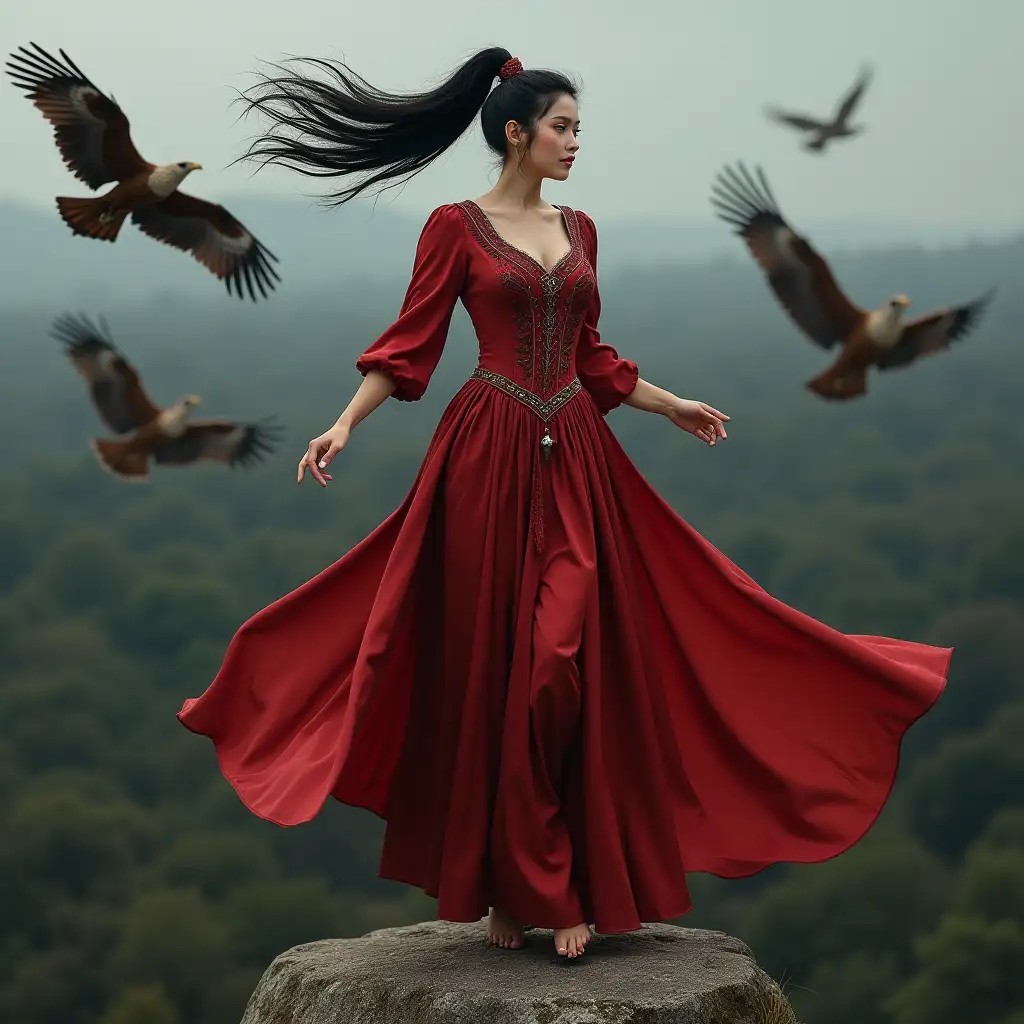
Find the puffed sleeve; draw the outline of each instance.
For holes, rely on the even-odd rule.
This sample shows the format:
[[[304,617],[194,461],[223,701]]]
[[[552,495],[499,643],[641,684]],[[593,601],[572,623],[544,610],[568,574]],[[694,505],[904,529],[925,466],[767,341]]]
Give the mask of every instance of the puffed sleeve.
[[[613,347],[601,341],[598,325],[601,306],[599,290],[596,285],[581,330],[576,357],[577,374],[584,387],[589,391],[602,414],[606,414],[619,405],[635,388],[639,376],[637,364],[631,360],[620,358]],[[597,233],[595,224],[585,213],[577,213],[586,247],[589,261],[596,274],[597,268]]]
[[[421,398],[442,355],[455,305],[461,293],[466,274],[467,259],[461,211],[451,204],[436,208],[429,216],[422,230],[417,246],[411,279],[398,318],[356,361],[356,368],[364,376],[371,370],[383,372],[392,378],[397,385],[392,397],[402,401],[414,401]]]

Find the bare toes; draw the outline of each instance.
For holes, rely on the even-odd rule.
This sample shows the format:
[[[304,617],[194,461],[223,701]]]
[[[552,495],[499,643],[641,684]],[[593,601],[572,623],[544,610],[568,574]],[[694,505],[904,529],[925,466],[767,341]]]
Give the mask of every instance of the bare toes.
[[[585,924],[571,928],[555,930],[555,944],[557,952],[561,955],[573,958],[583,955],[587,942],[590,937],[590,931],[588,925]]]
[[[489,915],[488,926],[488,944],[503,949],[518,949],[524,945],[524,938],[521,926],[515,918],[496,909],[492,908]]]

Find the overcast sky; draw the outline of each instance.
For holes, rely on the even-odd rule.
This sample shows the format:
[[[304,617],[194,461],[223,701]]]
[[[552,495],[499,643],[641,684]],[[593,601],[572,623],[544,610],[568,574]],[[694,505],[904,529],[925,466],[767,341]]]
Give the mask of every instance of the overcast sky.
[[[795,221],[893,218],[912,227],[934,224],[1003,235],[1024,225],[1024,0],[770,0],[361,0],[1,0],[0,39],[5,53],[32,40],[53,51],[62,46],[99,87],[115,95],[132,121],[134,141],[154,163],[189,158],[206,166],[190,180],[190,190],[215,199],[246,192],[292,195],[318,187],[293,172],[227,166],[258,127],[229,106],[235,90],[251,85],[258,63],[291,54],[340,57],[380,87],[408,91],[435,81],[476,48],[503,44],[527,65],[566,68],[583,78],[581,153],[568,184],[547,187],[546,198],[585,209],[596,217],[709,214],[707,185],[720,164],[738,157],[763,164],[786,213]],[[41,116],[4,75],[0,89],[3,158],[0,162],[0,196],[49,207],[54,195],[87,193],[64,169]],[[870,132],[818,158],[801,151],[793,134],[764,120],[766,101],[827,114],[866,60],[877,73],[860,111]],[[476,127],[460,145],[386,202],[416,213],[487,190],[491,172]]]

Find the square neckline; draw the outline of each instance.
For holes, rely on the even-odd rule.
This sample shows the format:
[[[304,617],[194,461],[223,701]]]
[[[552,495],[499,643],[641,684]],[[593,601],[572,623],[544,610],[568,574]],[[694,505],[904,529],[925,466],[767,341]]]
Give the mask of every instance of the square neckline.
[[[485,225],[493,240],[500,246],[517,253],[525,258],[538,268],[544,277],[553,277],[559,269],[574,253],[577,247],[577,233],[571,224],[568,209],[559,204],[551,204],[559,211],[569,242],[569,247],[550,269],[545,268],[536,257],[514,245],[504,238],[494,225],[489,216],[475,200],[467,198],[464,203],[473,207]]]

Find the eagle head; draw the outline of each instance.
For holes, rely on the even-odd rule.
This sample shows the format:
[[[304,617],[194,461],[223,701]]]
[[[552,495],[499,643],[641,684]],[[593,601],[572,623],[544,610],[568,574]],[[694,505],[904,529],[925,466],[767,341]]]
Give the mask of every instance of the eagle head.
[[[201,165],[197,163],[188,161],[180,161],[173,163],[159,165],[151,172],[147,180],[148,187],[158,199],[162,199],[174,192],[193,170],[201,169]]]
[[[891,297],[888,301],[888,306],[895,312],[899,312],[911,304],[909,299],[905,295],[900,294]]]
[[[173,182],[175,188],[182,183],[187,176],[194,171],[202,169],[202,165],[198,163],[189,161],[180,161],[166,166],[165,175],[169,182]]]
[[[200,396],[196,395],[186,395],[181,400],[183,407],[190,408],[199,405],[202,401]]]

